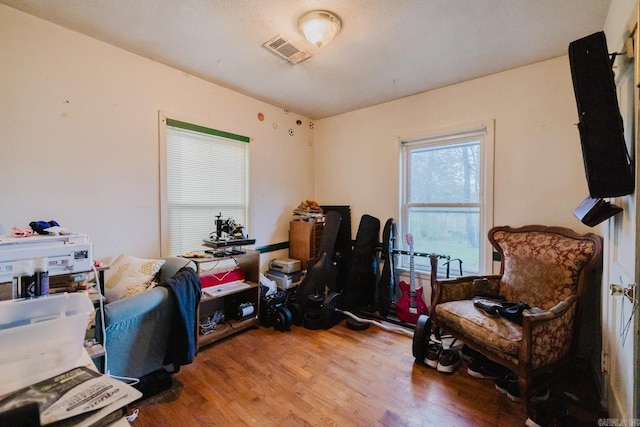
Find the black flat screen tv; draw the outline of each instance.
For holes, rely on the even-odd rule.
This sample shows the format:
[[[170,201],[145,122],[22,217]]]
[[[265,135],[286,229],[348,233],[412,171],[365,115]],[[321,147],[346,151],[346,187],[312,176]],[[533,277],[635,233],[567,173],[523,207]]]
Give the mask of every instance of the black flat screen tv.
[[[635,180],[633,164],[625,144],[623,122],[619,109],[611,57],[608,52],[606,38],[604,32],[598,32],[570,43],[568,51],[574,90],[579,117],[578,125],[587,182],[591,198],[617,197],[633,193]]]

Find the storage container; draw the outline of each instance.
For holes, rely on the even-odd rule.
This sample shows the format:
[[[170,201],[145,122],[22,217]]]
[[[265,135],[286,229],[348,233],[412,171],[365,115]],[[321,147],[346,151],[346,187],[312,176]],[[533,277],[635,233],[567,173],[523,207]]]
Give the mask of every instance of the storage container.
[[[8,392],[31,384],[78,366],[82,355],[85,334],[88,324],[90,314],[94,311],[94,307],[87,295],[83,293],[65,293],[45,296],[36,298],[0,301],[0,397]]]

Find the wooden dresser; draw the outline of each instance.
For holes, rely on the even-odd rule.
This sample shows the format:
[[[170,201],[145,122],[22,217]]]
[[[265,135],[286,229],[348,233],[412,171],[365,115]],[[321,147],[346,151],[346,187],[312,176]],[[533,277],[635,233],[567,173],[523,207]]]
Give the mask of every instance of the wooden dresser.
[[[289,235],[289,258],[301,260],[301,268],[305,269],[308,261],[318,255],[321,240],[324,227],[324,223],[300,221],[291,221]]]

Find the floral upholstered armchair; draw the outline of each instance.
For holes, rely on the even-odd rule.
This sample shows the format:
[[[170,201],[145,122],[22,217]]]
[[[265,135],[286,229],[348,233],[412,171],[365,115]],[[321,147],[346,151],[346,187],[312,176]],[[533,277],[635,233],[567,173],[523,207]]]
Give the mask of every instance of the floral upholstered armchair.
[[[602,258],[602,238],[592,233],[581,235],[567,228],[532,225],[519,228],[505,226],[492,228],[487,236],[500,257],[501,265],[499,275],[464,277],[435,281],[432,303],[432,320],[435,330],[444,330],[492,360],[508,368],[518,375],[520,394],[525,404],[529,403],[532,379],[541,373],[552,371],[576,353],[582,303],[588,283],[595,274],[600,274]],[[523,301],[533,309],[523,313],[522,325],[502,317],[488,317],[474,306],[472,299],[477,296],[498,298],[508,301]]]

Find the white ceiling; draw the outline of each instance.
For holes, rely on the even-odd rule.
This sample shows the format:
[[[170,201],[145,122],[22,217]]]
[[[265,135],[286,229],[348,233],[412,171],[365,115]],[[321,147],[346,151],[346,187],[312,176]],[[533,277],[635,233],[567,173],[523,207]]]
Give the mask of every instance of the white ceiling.
[[[569,42],[602,29],[611,0],[0,0],[7,5],[226,87],[314,119],[326,117],[552,58],[565,55]],[[343,29],[329,45],[317,48],[306,41],[297,26],[298,18],[311,9],[327,9],[339,15],[343,22]],[[264,43],[279,33],[312,54],[311,58],[293,65],[262,47]]]

